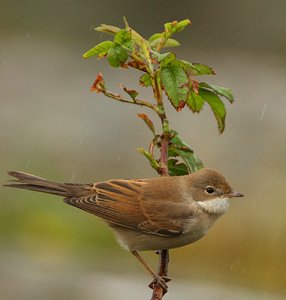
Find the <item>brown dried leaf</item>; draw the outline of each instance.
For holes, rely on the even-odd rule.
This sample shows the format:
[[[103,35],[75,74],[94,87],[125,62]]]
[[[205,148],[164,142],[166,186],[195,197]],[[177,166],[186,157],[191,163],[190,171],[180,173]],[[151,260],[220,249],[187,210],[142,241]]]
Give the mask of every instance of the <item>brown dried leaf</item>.
[[[98,93],[103,92],[107,89],[105,89],[105,84],[102,74],[103,73],[99,73],[96,78],[93,84],[90,89],[92,90],[90,91],[94,91]]]
[[[155,128],[153,123],[148,117],[146,114],[137,114],[139,118],[141,118],[149,128],[155,136]]]

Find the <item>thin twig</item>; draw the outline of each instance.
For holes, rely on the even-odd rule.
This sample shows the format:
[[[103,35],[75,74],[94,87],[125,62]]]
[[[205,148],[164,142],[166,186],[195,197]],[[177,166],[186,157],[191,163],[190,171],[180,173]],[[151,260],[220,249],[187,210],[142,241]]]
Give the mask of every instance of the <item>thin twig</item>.
[[[106,96],[111,99],[125,103],[137,105],[147,107],[151,109],[157,113],[158,114],[159,114],[159,110],[156,105],[153,104],[146,101],[137,99],[132,101],[130,100],[124,99],[121,95],[117,94],[114,93],[108,90],[102,90],[101,92]]]

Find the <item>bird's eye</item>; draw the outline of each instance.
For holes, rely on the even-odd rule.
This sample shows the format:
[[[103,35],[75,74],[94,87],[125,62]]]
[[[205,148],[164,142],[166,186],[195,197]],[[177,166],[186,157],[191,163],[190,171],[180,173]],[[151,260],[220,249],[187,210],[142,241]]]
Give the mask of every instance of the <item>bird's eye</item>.
[[[208,194],[213,194],[215,191],[213,187],[211,186],[207,186],[205,190]]]

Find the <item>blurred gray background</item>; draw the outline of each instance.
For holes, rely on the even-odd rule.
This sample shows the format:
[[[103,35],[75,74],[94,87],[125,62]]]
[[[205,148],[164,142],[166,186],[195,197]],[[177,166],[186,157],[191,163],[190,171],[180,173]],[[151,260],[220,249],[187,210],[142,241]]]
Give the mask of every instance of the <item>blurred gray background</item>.
[[[286,257],[286,208],[285,185],[286,158],[285,83],[286,76],[285,59],[286,50],[285,1],[232,0],[202,1],[90,1],[0,1],[0,166],[0,182],[5,183],[7,170],[21,170],[59,181],[90,182],[115,178],[136,178],[156,176],[143,157],[136,152],[137,147],[147,147],[152,135],[135,113],[147,112],[142,109],[110,101],[99,94],[92,93],[89,89],[97,73],[101,71],[110,87],[118,91],[117,82],[132,88],[136,87],[139,74],[135,71],[111,69],[105,61],[85,60],[80,57],[84,52],[105,38],[92,28],[102,23],[123,26],[122,17],[126,16],[131,26],[147,37],[156,32],[160,32],[165,22],[190,18],[193,22],[191,27],[176,36],[183,44],[176,51],[179,58],[210,65],[217,71],[217,76],[202,79],[233,89],[236,99],[233,105],[227,104],[226,130],[222,136],[218,134],[214,117],[206,106],[200,115],[195,115],[186,109],[178,114],[168,105],[168,112],[171,124],[195,150],[206,166],[222,170],[235,189],[246,194],[245,198],[234,200],[229,211],[202,240],[192,245],[171,251],[170,276],[172,280],[166,299],[285,299]],[[0,287],[1,299],[98,299],[149,299],[151,291],[146,287],[151,279],[133,257],[119,247],[103,222],[90,215],[63,204],[59,198],[30,192],[0,188]],[[143,255],[156,269],[158,259],[154,253],[147,253]],[[140,89],[144,98],[152,95],[146,89]]]

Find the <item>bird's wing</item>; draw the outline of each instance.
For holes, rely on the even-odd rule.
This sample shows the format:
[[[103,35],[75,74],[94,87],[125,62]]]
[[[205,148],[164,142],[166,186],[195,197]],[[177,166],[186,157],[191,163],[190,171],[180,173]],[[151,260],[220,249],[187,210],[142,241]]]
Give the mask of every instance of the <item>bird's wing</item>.
[[[108,222],[135,230],[163,236],[177,236],[183,233],[186,218],[191,216],[186,204],[165,200],[157,201],[156,197],[153,199],[144,195],[144,191],[149,183],[143,180],[109,180],[111,181],[102,182],[94,184],[88,196],[80,197],[70,197],[63,199],[66,203],[98,216]]]

